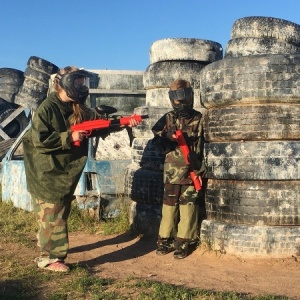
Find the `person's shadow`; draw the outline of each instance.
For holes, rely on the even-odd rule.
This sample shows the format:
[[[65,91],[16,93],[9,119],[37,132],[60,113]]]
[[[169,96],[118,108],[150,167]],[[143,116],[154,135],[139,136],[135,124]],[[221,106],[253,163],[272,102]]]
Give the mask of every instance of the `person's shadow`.
[[[88,267],[92,267],[108,262],[118,262],[136,258],[136,257],[140,257],[156,249],[156,240],[153,236],[147,237],[143,237],[137,240],[137,242],[124,248],[122,246],[123,243],[130,242],[137,237],[133,235],[129,232],[127,232],[117,236],[113,238],[101,241],[96,242],[91,244],[87,244],[71,248],[69,251],[70,254],[73,253],[88,251],[99,248],[109,245],[116,245],[117,250],[88,260],[78,262],[79,265],[87,265]]]

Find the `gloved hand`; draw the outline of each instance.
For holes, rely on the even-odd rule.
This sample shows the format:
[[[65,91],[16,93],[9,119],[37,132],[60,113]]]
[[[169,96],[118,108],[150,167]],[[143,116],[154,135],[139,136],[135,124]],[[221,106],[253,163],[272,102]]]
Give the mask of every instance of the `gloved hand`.
[[[165,136],[169,141],[173,142],[177,142],[175,134],[176,130],[176,127],[175,126],[171,126],[168,131],[165,132]]]
[[[176,140],[175,132],[173,131],[169,131],[167,132],[166,133],[166,138],[171,141],[173,142],[177,141]]]
[[[196,153],[192,151],[190,153],[189,151],[188,157],[189,165],[190,163],[190,168],[193,170],[200,170],[201,166],[201,162],[198,157]]]
[[[161,151],[162,154],[165,155],[171,151],[174,151],[176,147],[177,143],[172,142],[164,136],[165,137],[161,137],[157,136],[153,138],[152,142],[155,147],[156,147],[157,151]]]

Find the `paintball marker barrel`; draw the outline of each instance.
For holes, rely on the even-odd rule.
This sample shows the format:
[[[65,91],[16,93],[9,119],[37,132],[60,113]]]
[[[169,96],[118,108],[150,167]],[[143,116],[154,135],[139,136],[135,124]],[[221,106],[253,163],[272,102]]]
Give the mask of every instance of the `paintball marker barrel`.
[[[188,157],[190,150],[188,146],[181,130],[176,130],[175,134],[177,142],[180,148],[184,158],[186,164],[189,164],[189,160]],[[193,182],[196,191],[200,191],[202,188],[201,179],[198,177],[196,175],[194,171],[190,171],[190,177]]]
[[[86,136],[87,136],[91,135],[93,130],[103,129],[108,128],[114,126],[119,126],[117,127],[129,125],[131,120],[134,119],[139,122],[140,122],[144,119],[149,118],[149,116],[147,115],[131,115],[133,116],[122,117],[118,119],[111,119],[113,120],[105,119],[99,119],[87,121],[74,125],[71,126],[71,130],[74,131],[80,131],[78,130],[87,131]],[[80,141],[75,141],[74,144],[76,146],[80,146]]]

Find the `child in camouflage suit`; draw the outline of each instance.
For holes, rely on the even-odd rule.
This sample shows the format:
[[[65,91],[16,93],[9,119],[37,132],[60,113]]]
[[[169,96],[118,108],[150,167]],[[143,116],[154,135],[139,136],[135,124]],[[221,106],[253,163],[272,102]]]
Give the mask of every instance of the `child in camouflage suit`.
[[[163,148],[165,153],[164,174],[164,191],[162,211],[162,217],[159,230],[159,235],[157,243],[158,247],[156,251],[157,255],[164,255],[175,250],[173,257],[179,259],[184,258],[188,255],[189,249],[189,245],[197,240],[198,236],[198,223],[199,201],[201,191],[196,191],[190,176],[189,172],[194,171],[199,178],[203,174],[205,169],[202,157],[203,145],[204,141],[202,133],[202,114],[193,109],[193,105],[194,97],[192,88],[188,81],[179,79],[174,81],[170,86],[169,95],[173,110],[167,113],[154,125],[152,129],[154,136],[153,142]],[[190,149],[189,164],[186,164],[180,148],[178,145],[175,134],[175,130],[181,130]]]

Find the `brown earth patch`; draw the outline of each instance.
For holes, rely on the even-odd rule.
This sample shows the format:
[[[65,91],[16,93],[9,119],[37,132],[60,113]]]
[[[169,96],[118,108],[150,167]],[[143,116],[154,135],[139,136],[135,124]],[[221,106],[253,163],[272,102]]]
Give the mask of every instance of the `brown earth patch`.
[[[172,253],[165,256],[159,256],[155,254],[156,245],[154,239],[133,238],[128,234],[124,234],[104,237],[100,235],[89,235],[76,233],[70,236],[70,254],[68,258],[69,264],[77,263],[88,265],[95,274],[103,278],[119,278],[134,277],[153,280],[188,287],[219,291],[229,291],[245,293],[250,293],[254,295],[267,295],[286,296],[292,299],[300,299],[300,264],[297,257],[291,257],[279,259],[275,258],[252,259],[238,257],[226,254],[219,254],[199,248],[192,252],[187,258],[180,260],[174,260]]]
[[[217,253],[200,248],[194,250],[187,258],[180,260],[175,260],[171,253],[164,256],[158,256],[155,252],[156,247],[155,240],[130,236],[128,233],[118,235],[106,236],[96,234],[92,235],[84,233],[70,233],[70,251],[66,262],[71,266],[77,264],[88,267],[93,274],[102,278],[126,279],[133,278],[145,279],[187,287],[216,291],[229,291],[249,294],[253,296],[265,295],[284,296],[294,299],[300,299],[300,264],[297,257],[291,257],[279,259],[275,258],[252,259]],[[7,243],[0,245],[0,255],[10,255],[22,257],[23,263],[34,264],[33,258],[38,254],[38,250],[34,251],[21,244]]]

